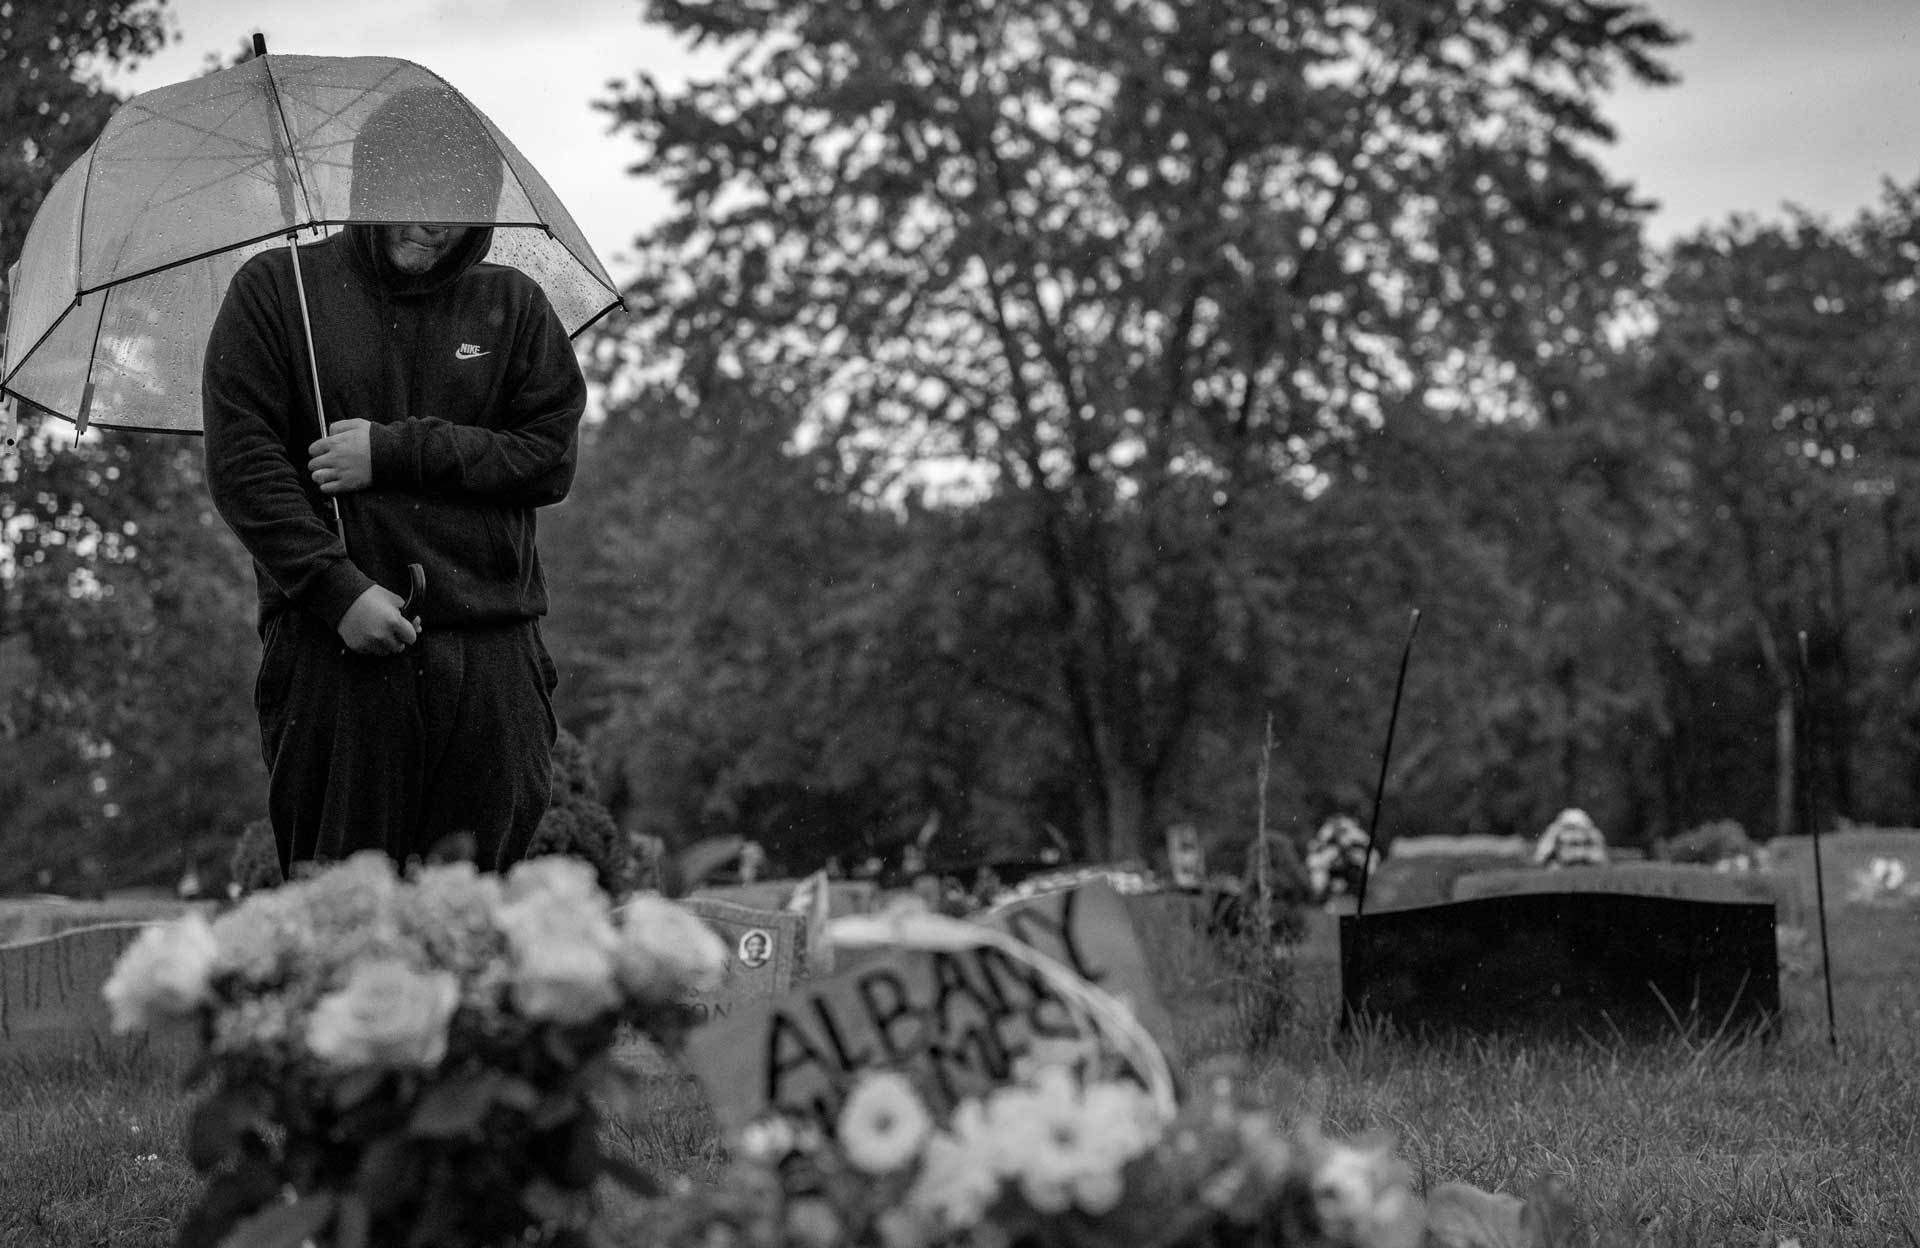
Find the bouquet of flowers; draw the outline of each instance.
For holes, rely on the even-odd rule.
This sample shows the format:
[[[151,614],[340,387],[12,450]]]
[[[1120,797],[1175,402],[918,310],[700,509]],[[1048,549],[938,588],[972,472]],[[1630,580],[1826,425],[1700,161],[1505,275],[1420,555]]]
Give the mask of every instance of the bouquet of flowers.
[[[867,1068],[856,1075],[828,1122],[813,1113],[764,1112],[736,1134],[731,1172],[717,1184],[657,1202],[635,1242],[681,1248],[1283,1248],[1418,1248],[1428,1229],[1423,1203],[1410,1187],[1410,1174],[1382,1141],[1356,1145],[1331,1141],[1311,1122],[1290,1123],[1244,1095],[1243,1085],[1225,1074],[1196,1080],[1201,1086],[1182,1099],[1165,1057],[1125,1003],[1001,931],[936,915],[902,910],[836,920],[828,930],[836,944],[942,951],[988,946],[1041,977],[1078,1024],[1073,1034],[1034,1040],[1009,1079],[958,1097],[917,1066]]]
[[[1329,1139],[1309,1122],[1289,1124],[1236,1094],[1234,1081],[1222,1076],[1170,1115],[1140,1084],[1084,1061],[1029,1063],[1018,1078],[979,1098],[965,1099],[940,1123],[909,1076],[889,1069],[864,1073],[846,1097],[832,1132],[803,1119],[766,1117],[742,1133],[729,1174],[710,1188],[682,1193],[649,1212],[647,1225],[669,1248],[986,1248],[992,1246],[1154,1248],[1418,1248],[1428,1231],[1423,1203],[1410,1187],[1410,1173],[1383,1142],[1352,1144]]]
[[[636,1077],[612,1059],[620,1028],[636,1028],[673,1052],[694,1020],[686,998],[717,986],[725,971],[727,948],[697,916],[665,899],[645,894],[615,909],[585,862],[557,856],[524,860],[503,877],[460,863],[427,865],[402,878],[384,854],[370,851],[243,902],[211,921],[198,912],[146,929],[122,957],[103,990],[118,1030],[182,1021],[197,1027],[203,1050],[187,1079],[206,1093],[190,1120],[187,1156],[208,1182],[177,1237],[182,1246],[431,1248],[581,1242],[594,1214],[593,1185],[603,1174],[644,1193],[657,1191],[647,1176],[600,1153],[598,1106]]]

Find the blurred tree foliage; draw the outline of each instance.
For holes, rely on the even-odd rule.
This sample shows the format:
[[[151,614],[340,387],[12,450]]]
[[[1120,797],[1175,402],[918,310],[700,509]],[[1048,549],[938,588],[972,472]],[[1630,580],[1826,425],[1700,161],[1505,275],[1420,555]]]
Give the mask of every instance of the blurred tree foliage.
[[[1558,809],[1580,806],[1620,845],[1733,819],[1760,838],[1791,828],[1807,782],[1827,813],[1889,824],[1920,822],[1920,416],[1919,187],[1895,188],[1854,222],[1734,220],[1650,256],[1633,193],[1600,168],[1605,93],[1622,78],[1661,82],[1670,34],[1632,5],[1583,0],[1271,4],[1270,0],[1030,0],[910,6],[876,0],[654,0],[649,17],[728,52],[722,69],[673,89],[639,78],[606,104],[676,200],[640,245],[633,315],[591,343],[608,416],[586,430],[575,496],[542,516],[563,721],[582,746],[561,761],[591,842],[642,835],[677,851],[717,837],[754,839],[788,870],[889,852],[930,832],[934,860],[1027,856],[1052,843],[1097,857],[1152,856],[1167,823],[1195,822],[1215,845],[1252,837],[1265,721],[1274,723],[1267,827],[1296,838],[1334,812],[1368,815],[1410,609],[1421,609],[1381,833],[1538,832]],[[33,419],[0,466],[0,889],[173,882],[186,858],[217,880],[241,828],[264,811],[250,695],[253,603],[244,557],[206,506],[197,442],[121,434],[72,436]],[[83,54],[135,59],[161,36],[157,5],[0,4],[2,134],[0,263],[13,258],[36,202],[115,103],[87,82]],[[1806,634],[1812,691],[1802,699],[1795,658]]]
[[[730,52],[723,71],[672,90],[641,76],[607,106],[677,197],[677,214],[643,240],[632,327],[605,352],[608,365],[671,369],[674,401],[716,425],[734,420],[734,389],[777,398],[784,438],[824,464],[836,495],[897,518],[908,545],[925,551],[943,529],[971,529],[978,548],[939,547],[943,572],[974,565],[993,583],[895,582],[984,625],[982,591],[1029,631],[976,633],[976,695],[1016,683],[1024,734],[1040,747],[1027,807],[1055,782],[1076,843],[1097,857],[1140,857],[1171,816],[1220,815],[1227,791],[1245,792],[1262,705],[1288,703],[1293,788],[1307,804],[1351,806],[1382,728],[1399,620],[1422,604],[1457,642],[1497,642],[1429,677],[1408,767],[1451,772],[1445,804],[1458,806],[1488,743],[1528,768],[1543,714],[1529,707],[1489,720],[1484,705],[1551,679],[1582,639],[1512,579],[1494,535],[1453,504],[1490,487],[1523,491],[1541,511],[1559,508],[1556,447],[1485,430],[1492,419],[1550,426],[1583,418],[1582,391],[1612,350],[1601,331],[1640,281],[1639,206],[1597,165],[1600,93],[1621,75],[1661,82],[1670,32],[1626,5],[1548,0],[1454,5],[1040,0],[925,8],[868,0],[729,0],[650,5],[653,19]],[[1592,714],[1576,667],[1554,714]]]
[[[258,746],[250,715],[252,595],[245,564],[204,498],[198,440],[97,433],[75,443],[71,427],[30,411],[22,415],[0,467],[0,889],[47,887],[82,891],[135,881],[172,883],[190,863],[221,875],[228,849],[257,804]],[[0,85],[0,188],[0,269],[16,259],[35,207],[59,173],[83,152],[118,102],[90,73],[91,57],[128,63],[160,46],[165,12],[158,3],[53,1],[0,6],[0,46],[7,60]]]

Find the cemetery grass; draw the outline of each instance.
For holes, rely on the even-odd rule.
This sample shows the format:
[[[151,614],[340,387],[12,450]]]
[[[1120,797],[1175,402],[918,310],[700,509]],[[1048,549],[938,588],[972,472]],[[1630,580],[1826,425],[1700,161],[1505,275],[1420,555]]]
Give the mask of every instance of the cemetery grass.
[[[1920,910],[1829,906],[1838,1047],[1830,1049],[1817,949],[1810,970],[1783,971],[1784,1032],[1765,1045],[1699,1033],[1640,1048],[1477,1039],[1422,1045],[1373,1029],[1343,1035],[1335,1023],[1336,986],[1324,923],[1281,974],[1252,975],[1178,914],[1142,915],[1159,929],[1147,943],[1177,1025],[1181,1065],[1193,1077],[1229,1063],[1289,1112],[1316,1113],[1337,1137],[1377,1134],[1392,1141],[1422,1190],[1450,1180],[1523,1196],[1546,1176],[1562,1181],[1584,1244],[1713,1245],[1920,1245]],[[150,1052],[103,1051],[88,1058],[10,1060],[0,1068],[0,1248],[163,1248],[199,1186],[179,1147],[191,1100],[178,1088],[179,1058]],[[716,1179],[725,1161],[705,1099],[691,1079],[666,1071],[650,1078],[643,1104],[626,1109],[607,1130],[606,1146],[659,1175],[701,1184]],[[646,1210],[609,1199],[609,1222],[633,1245],[645,1244]]]

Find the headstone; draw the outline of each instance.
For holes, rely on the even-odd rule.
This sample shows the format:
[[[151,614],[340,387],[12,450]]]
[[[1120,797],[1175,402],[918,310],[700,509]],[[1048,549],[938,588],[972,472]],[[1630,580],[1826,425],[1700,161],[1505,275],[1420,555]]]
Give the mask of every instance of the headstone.
[[[1197,827],[1187,822],[1169,827],[1165,835],[1169,875],[1177,887],[1189,889],[1198,888],[1206,876],[1205,854]]]
[[[1004,951],[990,947],[934,952],[903,949],[882,950],[831,976],[804,982],[776,999],[739,1002],[695,1033],[687,1058],[707,1090],[723,1130],[731,1135],[768,1109],[778,1108],[832,1123],[852,1078],[863,1070],[885,1067],[911,1070],[942,1112],[963,1096],[978,1095],[1008,1080],[1014,1061],[1043,1041],[1085,1039],[1080,1018],[1041,975]],[[1107,885],[1094,885],[1028,900],[993,921],[1091,984],[1130,997],[1139,1018],[1165,1021],[1165,1013],[1152,991],[1137,939],[1117,894]]]
[[[177,917],[189,909],[199,908],[211,915],[216,903],[202,901],[192,902],[170,898],[120,897],[97,900],[50,896],[21,898],[0,898],[0,945],[48,937],[70,929],[128,922],[136,924]]]
[[[711,898],[757,909],[770,910],[785,909],[805,880],[800,879],[760,880],[752,884],[735,884],[702,886],[690,895],[696,898]],[[875,882],[860,880],[828,880],[829,910],[836,915],[871,913],[879,904],[881,891]]]
[[[192,1036],[188,1028],[165,1028],[122,1035],[112,1032],[109,1011],[100,992],[122,954],[145,925],[137,921],[123,921],[69,930],[49,937],[0,945],[0,1059],[35,1054],[66,1053],[88,1055],[107,1049],[145,1045],[184,1051]]]
[[[1499,1032],[1613,1039],[1672,1035],[1676,1029],[1702,1035],[1776,1031],[1780,1005],[1774,906],[1770,903],[1576,889],[1514,893],[1386,912],[1340,917],[1342,1026],[1370,1016],[1410,1032]],[[1571,869],[1550,873],[1569,880],[1595,869]]]
[[[692,1001],[707,1021],[726,1018],[743,1003],[762,1001],[789,991],[794,981],[805,916],[782,911],[758,909],[704,896],[682,898],[679,903],[705,921],[724,941],[730,954],[726,976],[719,988]]]
[[[1372,872],[1366,890],[1366,914],[1441,903],[1450,899],[1457,880],[1483,872],[1509,869],[1515,865],[1512,856],[1496,851],[1489,853],[1464,852],[1450,855],[1391,855]]]
[[[1552,869],[1536,868],[1485,870],[1459,877],[1453,883],[1453,900],[1537,893],[1601,893],[1673,898],[1712,902],[1771,904],[1779,906],[1781,921],[1790,921],[1799,904],[1797,881],[1783,873],[1719,871],[1707,866],[1659,862],[1620,862],[1599,866]]]

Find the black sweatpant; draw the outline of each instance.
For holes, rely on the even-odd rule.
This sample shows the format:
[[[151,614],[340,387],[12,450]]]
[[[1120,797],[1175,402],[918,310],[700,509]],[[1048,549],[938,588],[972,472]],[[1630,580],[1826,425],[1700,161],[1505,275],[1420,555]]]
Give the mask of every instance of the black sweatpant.
[[[468,832],[476,842],[476,864],[501,871],[524,856],[551,795],[551,752],[557,729],[551,702],[557,675],[534,620],[478,628],[426,630],[412,647],[398,656],[366,656],[348,653],[336,632],[301,610],[287,610],[268,620],[255,696],[269,777],[269,813],[284,874],[298,861],[333,861],[368,848],[384,849],[398,864],[429,851],[448,835]]]

